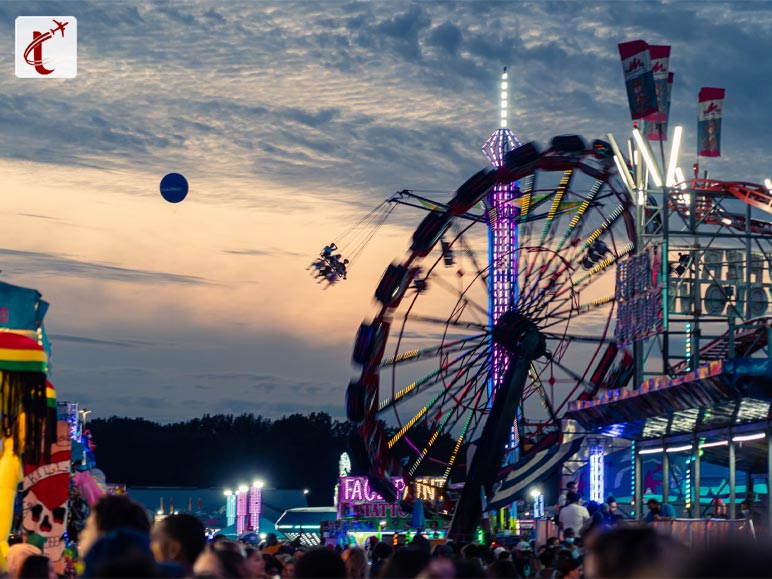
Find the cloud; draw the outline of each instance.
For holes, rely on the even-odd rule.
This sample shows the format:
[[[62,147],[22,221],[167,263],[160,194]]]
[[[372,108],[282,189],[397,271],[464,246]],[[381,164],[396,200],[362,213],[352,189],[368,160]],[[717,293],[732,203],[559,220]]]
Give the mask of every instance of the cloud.
[[[103,264],[89,263],[53,253],[0,249],[0,255],[4,256],[9,259],[8,272],[17,275],[25,273],[65,274],[69,276],[87,278],[98,280],[105,280],[151,284],[204,284],[209,283],[204,279],[199,277],[162,272],[133,269]]]

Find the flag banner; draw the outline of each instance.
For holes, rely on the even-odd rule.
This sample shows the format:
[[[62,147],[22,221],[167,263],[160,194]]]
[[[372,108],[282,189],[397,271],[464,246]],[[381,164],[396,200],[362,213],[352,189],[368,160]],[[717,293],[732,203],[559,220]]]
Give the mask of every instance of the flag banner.
[[[658,112],[656,91],[649,52],[648,44],[641,40],[618,44],[619,53],[621,58],[632,120],[641,119],[651,114]]]
[[[644,119],[659,122],[667,122],[667,109],[666,105],[669,70],[669,60],[671,47],[662,45],[649,45],[649,51],[652,73],[655,85],[655,89],[657,100],[657,112],[647,115]]]
[[[704,87],[700,89],[699,96],[698,139],[698,155],[706,157],[720,157],[721,120],[722,120],[725,89]]]
[[[643,131],[649,141],[660,141],[660,132],[659,125],[661,125],[661,141],[667,141],[669,114],[674,76],[672,72],[668,74],[668,79],[665,90],[664,101],[664,110],[665,120],[661,122],[645,119],[643,121]]]

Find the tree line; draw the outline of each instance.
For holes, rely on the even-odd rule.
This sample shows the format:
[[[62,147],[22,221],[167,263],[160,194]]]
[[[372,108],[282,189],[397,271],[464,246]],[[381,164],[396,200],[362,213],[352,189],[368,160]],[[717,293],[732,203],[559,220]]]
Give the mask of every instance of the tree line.
[[[342,453],[350,450],[350,438],[356,427],[352,422],[335,420],[325,413],[312,413],[308,415],[293,414],[273,421],[253,414],[231,415],[210,415],[170,424],[161,424],[140,418],[113,417],[88,421],[87,428],[91,432],[97,466],[105,472],[108,482],[136,486],[228,487],[243,481],[247,484],[262,478],[270,487],[290,489],[309,488],[309,503],[313,505],[329,505],[338,476],[339,460]],[[442,435],[436,444],[448,453],[455,441]],[[390,436],[396,429],[386,428]],[[399,444],[394,450],[399,452]]]

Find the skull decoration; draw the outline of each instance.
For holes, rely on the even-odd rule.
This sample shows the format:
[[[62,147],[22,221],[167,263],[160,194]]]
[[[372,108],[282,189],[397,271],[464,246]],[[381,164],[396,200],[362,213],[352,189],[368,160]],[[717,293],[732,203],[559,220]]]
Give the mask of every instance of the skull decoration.
[[[63,541],[66,529],[67,507],[67,494],[49,492],[56,483],[68,485],[70,476],[61,474],[46,478],[31,488],[23,500],[24,509],[23,524],[24,531],[29,534],[36,533],[47,539],[43,547],[44,553],[53,561],[60,559],[65,545]]]
[[[64,563],[65,536],[67,527],[68,501],[69,497],[71,453],[68,425],[67,421],[58,421],[57,426],[57,441],[52,447],[50,463],[33,466],[25,466],[25,475],[23,481],[23,515],[22,526],[26,534],[36,533],[46,539],[42,547],[43,552],[52,562],[57,573],[63,573]]]

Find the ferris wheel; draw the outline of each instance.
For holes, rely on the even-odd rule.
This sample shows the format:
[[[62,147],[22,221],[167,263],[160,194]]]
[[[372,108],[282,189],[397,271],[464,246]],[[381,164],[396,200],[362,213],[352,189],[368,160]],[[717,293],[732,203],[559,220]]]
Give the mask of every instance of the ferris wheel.
[[[450,536],[472,534],[481,517],[481,489],[491,488],[506,452],[524,454],[560,442],[560,419],[572,399],[593,396],[600,386],[619,387],[630,378],[631,360],[618,350],[614,341],[616,263],[635,250],[635,226],[630,195],[618,175],[610,145],[598,139],[588,146],[579,136],[557,136],[543,152],[533,142],[521,146],[507,128],[496,131],[483,148],[494,167],[480,171],[465,182],[447,202],[423,203],[429,210],[415,229],[407,255],[388,266],[374,293],[379,306],[373,318],[359,327],[352,357],[362,372],[347,388],[347,415],[359,425],[352,446],[355,461],[366,466],[372,487],[388,500],[397,498],[392,479],[431,476],[442,493],[456,468],[465,465],[464,488],[455,506]]]

